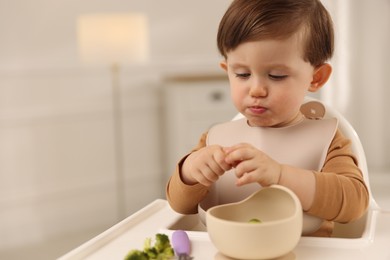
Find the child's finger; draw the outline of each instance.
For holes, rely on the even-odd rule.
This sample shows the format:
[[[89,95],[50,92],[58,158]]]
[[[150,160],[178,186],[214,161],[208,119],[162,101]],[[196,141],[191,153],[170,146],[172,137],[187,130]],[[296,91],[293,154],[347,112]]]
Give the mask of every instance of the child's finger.
[[[231,151],[226,155],[225,162],[232,165],[237,165],[241,162],[246,160],[251,157],[249,149],[245,149],[245,147],[240,148],[242,147],[231,150]]]
[[[237,178],[236,183],[237,186],[240,186],[254,182],[252,175],[248,173],[244,173],[240,178]]]
[[[219,150],[221,151],[216,151],[214,154],[214,159],[215,161],[224,172],[229,170],[233,167],[225,161],[226,154],[225,153],[223,150]]]

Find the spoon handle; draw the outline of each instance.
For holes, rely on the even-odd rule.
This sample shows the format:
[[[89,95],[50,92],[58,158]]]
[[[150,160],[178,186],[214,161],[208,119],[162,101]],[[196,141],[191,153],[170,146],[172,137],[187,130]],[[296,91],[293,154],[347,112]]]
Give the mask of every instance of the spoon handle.
[[[172,245],[177,256],[185,255],[188,256],[190,255],[191,247],[190,241],[188,236],[186,232],[182,230],[176,230],[178,231],[174,231],[172,235]]]

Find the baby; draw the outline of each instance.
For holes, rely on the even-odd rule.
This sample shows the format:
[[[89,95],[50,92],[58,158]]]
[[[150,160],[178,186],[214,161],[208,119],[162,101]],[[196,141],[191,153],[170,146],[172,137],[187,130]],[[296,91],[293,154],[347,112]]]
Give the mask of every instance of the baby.
[[[167,198],[172,208],[178,212],[185,214],[197,213],[199,203],[212,196],[216,204],[226,203],[239,200],[264,186],[279,184],[292,190],[300,199],[305,215],[321,219],[321,224],[314,230],[304,230],[305,235],[331,236],[334,222],[345,223],[359,218],[366,212],[369,199],[368,191],[354,155],[351,151],[351,144],[338,129],[336,119],[310,120],[301,111],[301,106],[308,92],[316,92],[326,83],[332,72],[331,65],[326,62],[332,57],[334,47],[333,27],[330,15],[319,0],[234,0],[220,22],[217,39],[219,51],[224,58],[220,65],[229,78],[232,102],[245,119],[225,123],[215,126],[202,136],[197,146],[179,162],[167,185]]]

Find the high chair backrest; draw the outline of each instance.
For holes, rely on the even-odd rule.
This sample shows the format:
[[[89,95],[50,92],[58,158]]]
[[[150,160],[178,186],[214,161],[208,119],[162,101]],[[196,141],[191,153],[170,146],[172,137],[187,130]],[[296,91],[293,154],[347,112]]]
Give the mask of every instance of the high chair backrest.
[[[338,118],[339,122],[338,127],[345,137],[351,140],[351,148],[356,157],[358,162],[358,166],[362,172],[364,180],[368,188],[372,201],[369,201],[375,204],[373,206],[377,206],[375,201],[372,196],[369,179],[368,169],[367,162],[363,146],[360,139],[358,135],[353,127],[342,114],[332,107],[324,103],[323,103],[316,99],[310,97],[306,97],[303,107],[306,104],[314,103],[321,104],[324,110],[324,118],[333,117]]]

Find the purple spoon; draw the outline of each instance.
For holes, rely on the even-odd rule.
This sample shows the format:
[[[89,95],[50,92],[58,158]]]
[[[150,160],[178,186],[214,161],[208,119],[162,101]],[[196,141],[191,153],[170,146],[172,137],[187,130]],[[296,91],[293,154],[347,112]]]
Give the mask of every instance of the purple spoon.
[[[172,245],[174,249],[175,253],[178,257],[179,260],[189,260],[193,258],[191,257],[190,256],[191,246],[189,238],[186,232],[182,230],[178,230],[173,232],[172,237]]]

